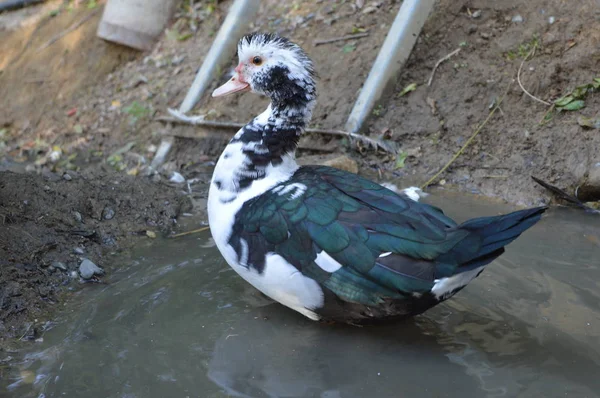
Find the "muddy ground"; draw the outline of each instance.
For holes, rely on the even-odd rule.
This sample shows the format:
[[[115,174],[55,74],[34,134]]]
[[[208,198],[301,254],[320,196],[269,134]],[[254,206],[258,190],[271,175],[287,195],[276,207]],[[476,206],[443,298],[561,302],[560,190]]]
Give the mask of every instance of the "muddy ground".
[[[46,319],[45,313],[60,301],[63,293],[79,285],[70,276],[84,256],[110,270],[110,253],[131,246],[149,230],[172,230],[192,199],[186,186],[167,182],[175,170],[189,182],[199,183],[233,132],[162,123],[156,119],[181,103],[232,1],[196,1],[193,12],[184,1],[165,34],[150,53],[141,53],[97,39],[95,34],[104,4],[53,0],[41,6],[0,15],[0,164],[20,174],[0,170],[0,287],[0,336],[24,336],[33,319]],[[583,109],[559,112],[548,104],[600,76],[600,12],[593,1],[532,0],[528,2],[479,0],[461,1],[439,0],[400,76],[373,112],[364,134],[394,142],[398,154],[379,152],[358,143],[330,136],[306,136],[298,153],[306,163],[345,154],[359,164],[359,171],[404,185],[424,183],[451,159],[502,98],[501,106],[459,158],[434,182],[439,187],[481,194],[524,205],[554,201],[548,193],[530,180],[531,174],[573,193],[579,186],[600,181],[600,130],[582,126],[600,117],[600,98],[597,91],[585,92]],[[315,127],[341,129],[401,3],[397,1],[337,1],[317,0],[291,3],[265,0],[251,30],[276,31],[299,42],[313,58],[319,73],[319,100],[312,123]],[[213,120],[245,122],[264,109],[267,100],[248,94],[215,100],[206,95],[192,112]],[[176,135],[174,148],[156,175],[148,167],[162,138]],[[368,37],[316,46],[313,41],[367,31]],[[427,83],[437,62],[457,49],[461,51],[439,65],[430,87]],[[101,214],[108,205],[116,214],[108,221]],[[531,99],[515,80],[521,66],[520,84],[539,100]],[[84,23],[63,36],[56,36],[80,21]],[[415,83],[415,90],[402,95],[403,88]],[[56,270],[55,262],[65,263],[66,270]],[[76,247],[83,247],[84,254],[73,253]],[[64,172],[73,174],[70,180],[63,179]],[[214,85],[228,79],[225,73]]]

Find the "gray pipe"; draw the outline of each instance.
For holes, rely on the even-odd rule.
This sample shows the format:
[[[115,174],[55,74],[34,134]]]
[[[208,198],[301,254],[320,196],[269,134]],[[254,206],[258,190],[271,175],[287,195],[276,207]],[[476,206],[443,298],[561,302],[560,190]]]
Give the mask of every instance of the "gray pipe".
[[[7,1],[0,2],[0,12],[6,11],[13,10],[26,7],[32,5],[42,2],[46,0],[5,0]]]
[[[434,5],[435,0],[404,0],[391,28],[373,65],[350,114],[346,124],[346,131],[357,134],[370,114],[375,104],[380,98],[384,90],[389,83],[398,73],[408,58],[419,34]]]
[[[185,113],[189,112],[196,104],[211,83],[218,68],[230,60],[235,51],[237,43],[242,34],[246,30],[249,23],[253,19],[257,12],[260,4],[260,0],[235,0],[230,9],[225,20],[220,29],[200,69],[197,73],[193,83],[188,92],[179,109],[180,112]]]

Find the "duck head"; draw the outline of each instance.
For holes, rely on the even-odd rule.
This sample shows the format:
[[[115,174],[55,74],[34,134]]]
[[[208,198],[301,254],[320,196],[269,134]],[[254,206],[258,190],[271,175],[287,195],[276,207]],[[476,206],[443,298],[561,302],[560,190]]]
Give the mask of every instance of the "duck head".
[[[219,97],[238,92],[249,91],[268,96],[271,100],[273,107],[293,106],[297,107],[308,106],[313,102],[316,96],[315,81],[315,73],[312,62],[301,48],[287,39],[274,34],[266,33],[252,33],[241,38],[238,44],[237,53],[239,62],[231,79],[212,93],[212,97]]]

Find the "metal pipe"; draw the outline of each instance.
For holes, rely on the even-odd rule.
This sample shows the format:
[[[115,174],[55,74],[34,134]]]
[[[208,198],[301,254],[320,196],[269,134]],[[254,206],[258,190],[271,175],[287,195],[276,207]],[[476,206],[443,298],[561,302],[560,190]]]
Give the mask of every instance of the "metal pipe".
[[[5,0],[7,1],[0,2],[0,12],[6,11],[13,10],[26,7],[32,5],[40,3],[45,1],[47,0]]]
[[[346,123],[345,129],[352,133],[358,133],[370,114],[375,104],[380,98],[387,85],[398,73],[408,58],[421,31],[425,22],[434,6],[435,0],[404,0],[399,11],[364,84]]]
[[[225,20],[220,29],[200,69],[197,73],[193,83],[188,92],[179,109],[180,112],[187,113],[194,107],[213,80],[216,72],[224,63],[230,60],[239,39],[242,34],[246,29],[250,21],[253,20],[259,8],[260,0],[235,0],[230,9]]]

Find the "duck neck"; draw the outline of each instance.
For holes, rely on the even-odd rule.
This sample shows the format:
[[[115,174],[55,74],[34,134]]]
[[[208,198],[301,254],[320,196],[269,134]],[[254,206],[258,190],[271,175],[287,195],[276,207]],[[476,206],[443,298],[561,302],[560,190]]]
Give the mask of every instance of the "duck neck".
[[[311,118],[316,96],[314,84],[305,84],[302,88],[296,84],[286,86],[294,89],[281,90],[281,84],[277,93],[264,91],[270,98],[271,102],[267,109],[245,126],[233,137],[217,163],[213,177],[213,183],[222,194],[221,200],[231,200],[241,192],[251,187],[255,181],[267,179],[279,181],[289,178],[296,170],[298,166],[295,160],[295,152],[300,138]],[[282,95],[282,91],[287,95]]]
[[[246,144],[244,152],[253,164],[262,165],[266,162],[276,166],[281,162],[283,156],[289,154],[294,155],[299,139],[310,120],[315,102],[314,96],[306,94],[300,98],[283,99],[271,96],[271,102],[267,109],[244,127],[231,142],[236,142],[240,141]]]

